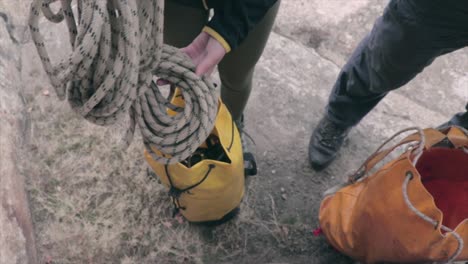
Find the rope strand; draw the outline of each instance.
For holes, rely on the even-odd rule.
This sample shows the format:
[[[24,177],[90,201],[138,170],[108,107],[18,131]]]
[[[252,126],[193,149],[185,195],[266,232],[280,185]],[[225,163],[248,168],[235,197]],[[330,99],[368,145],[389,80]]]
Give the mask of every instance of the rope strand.
[[[208,137],[214,126],[218,105],[219,92],[208,79],[199,77],[194,73],[195,67],[187,56],[174,47],[163,45],[164,0],[76,0],[76,11],[78,22],[73,11],[72,0],[33,0],[29,21],[31,34],[44,68],[60,100],[67,99],[72,109],[92,123],[105,126],[114,123],[125,114],[130,114],[130,125],[124,137],[124,143],[126,147],[131,143],[136,127],[140,129],[145,147],[156,161],[168,164],[179,162],[189,157],[204,140]],[[44,39],[40,32],[39,21],[42,15],[51,22],[56,23],[66,22],[72,51],[68,56],[56,64],[52,64]],[[165,79],[180,88],[185,102],[185,107],[174,116],[167,115],[167,106],[171,104],[163,95],[154,81],[154,76]],[[53,12],[50,5],[58,1],[61,7],[57,13]],[[162,153],[157,155],[152,149],[156,149]]]

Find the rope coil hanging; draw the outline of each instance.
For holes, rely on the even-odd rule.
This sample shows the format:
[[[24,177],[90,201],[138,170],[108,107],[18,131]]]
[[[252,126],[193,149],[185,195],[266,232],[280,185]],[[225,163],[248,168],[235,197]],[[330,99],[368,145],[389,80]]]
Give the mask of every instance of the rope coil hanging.
[[[156,161],[168,164],[179,162],[189,157],[208,136],[213,129],[218,107],[219,92],[208,79],[198,77],[194,72],[195,68],[188,57],[177,49],[163,44],[164,0],[76,0],[76,20],[72,5],[72,0],[33,0],[29,20],[31,34],[44,68],[60,100],[67,99],[73,110],[91,122],[100,125],[110,125],[127,113],[130,115],[130,126],[124,138],[127,147],[132,141],[136,126],[140,129],[146,149]],[[67,22],[72,52],[57,64],[53,65],[45,45],[45,41],[39,29],[39,21],[42,15],[53,23]],[[154,81],[154,75],[164,79],[180,88],[185,101],[185,107],[178,110],[175,116],[168,115],[167,108],[171,106],[168,98],[164,97]],[[55,14],[49,6],[55,2],[60,2],[61,7]],[[154,153],[153,148],[157,149],[161,154]]]

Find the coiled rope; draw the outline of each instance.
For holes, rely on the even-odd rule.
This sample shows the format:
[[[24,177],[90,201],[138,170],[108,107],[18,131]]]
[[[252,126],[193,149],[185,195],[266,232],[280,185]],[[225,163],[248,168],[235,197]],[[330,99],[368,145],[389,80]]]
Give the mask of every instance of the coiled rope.
[[[111,125],[126,113],[130,114],[130,126],[124,138],[126,147],[132,142],[136,126],[140,129],[146,149],[156,161],[167,164],[179,162],[190,156],[209,135],[214,126],[218,105],[219,92],[208,79],[198,77],[194,72],[195,68],[188,57],[177,49],[163,44],[164,0],[76,0],[77,21],[72,8],[72,0],[33,0],[29,20],[31,34],[44,68],[60,100],[67,99],[73,110],[91,122],[100,125]],[[41,15],[55,23],[67,22],[72,52],[57,64],[53,65],[39,29],[39,22]],[[185,102],[185,108],[174,108],[155,83],[155,76],[166,80],[180,88]],[[54,13],[50,5],[59,1],[61,6],[58,12]],[[177,111],[176,115],[170,116],[167,112],[168,107]],[[153,149],[157,149],[160,153],[156,154]]]

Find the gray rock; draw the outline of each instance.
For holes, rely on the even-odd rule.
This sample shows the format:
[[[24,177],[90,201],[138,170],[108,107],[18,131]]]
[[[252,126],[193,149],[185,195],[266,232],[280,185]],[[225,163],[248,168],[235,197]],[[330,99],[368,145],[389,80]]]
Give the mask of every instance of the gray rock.
[[[20,75],[19,50],[17,38],[14,35],[11,24],[8,24],[8,18],[4,13],[0,13],[0,115],[2,122],[0,129],[0,222],[1,229],[0,236],[0,263],[36,263],[36,252],[34,240],[34,234],[29,210],[27,197],[25,192],[23,175],[19,174],[17,165],[18,153],[22,147],[22,141],[24,138],[23,130],[26,116],[24,112],[24,105],[19,94]]]

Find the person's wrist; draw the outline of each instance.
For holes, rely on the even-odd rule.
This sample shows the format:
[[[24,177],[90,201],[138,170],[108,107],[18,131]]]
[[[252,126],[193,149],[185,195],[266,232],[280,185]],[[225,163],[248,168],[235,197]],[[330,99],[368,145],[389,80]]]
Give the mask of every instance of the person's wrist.
[[[203,32],[207,33],[209,35],[220,43],[227,53],[228,53],[231,51],[231,47],[227,41],[216,31],[210,27],[209,26],[205,26],[203,29]]]

